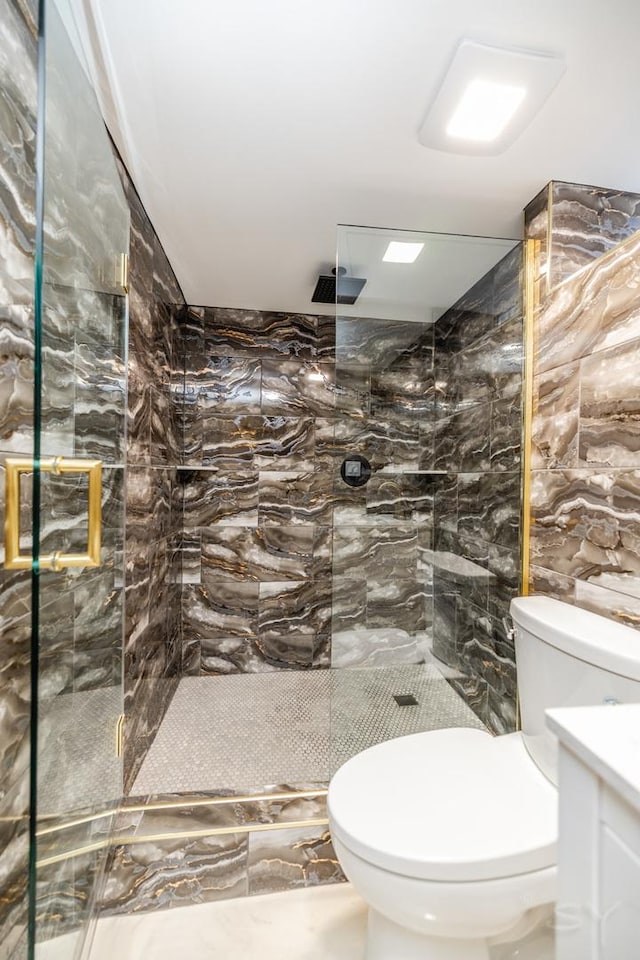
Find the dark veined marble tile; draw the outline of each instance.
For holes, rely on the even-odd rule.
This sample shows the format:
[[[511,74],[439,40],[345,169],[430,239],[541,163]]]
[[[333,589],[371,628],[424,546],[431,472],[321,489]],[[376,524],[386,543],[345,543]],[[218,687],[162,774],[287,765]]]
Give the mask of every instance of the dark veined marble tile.
[[[199,661],[196,673],[203,676],[219,676],[237,674],[256,673],[268,669],[273,669],[266,664],[257,647],[255,637],[234,637],[225,637],[205,638],[197,641],[197,648],[199,655]],[[189,646],[196,650],[196,641],[189,639]]]
[[[199,420],[192,425],[199,427],[199,440],[201,448],[203,464],[227,469],[232,468],[238,470],[242,469],[244,464],[253,464],[254,455],[262,440],[264,422],[262,417],[252,415],[220,418],[208,410],[205,418],[203,409],[199,409]],[[198,438],[191,433],[193,442],[197,448]]]
[[[217,581],[210,586],[204,584],[200,586],[188,585],[183,589],[183,613],[185,634],[199,639],[234,637],[255,637],[258,632],[259,584],[254,582]]]
[[[637,265],[640,246],[640,232],[616,248],[603,255],[589,268],[581,271],[556,289],[539,315],[536,363],[539,373],[639,337],[640,333],[640,291]]]
[[[246,834],[227,834],[202,837],[181,837],[126,845],[116,848],[114,861],[108,875],[101,904],[101,915],[129,915],[134,912],[163,909],[196,903],[202,903],[245,895],[247,891],[247,856],[248,840]]]
[[[487,471],[490,467],[491,413],[491,405],[481,402],[472,405],[444,421],[437,421],[434,442],[434,464],[436,469],[463,472]]]
[[[209,355],[245,356],[252,357],[282,357],[291,356],[309,360],[315,359],[317,352],[316,317],[312,315],[271,312],[225,308],[204,308],[205,349]]]
[[[245,526],[258,524],[258,471],[246,469],[242,472],[230,473],[205,470],[189,472],[182,471],[184,486],[184,514],[185,530],[190,531],[206,528],[214,523]]]
[[[410,633],[426,629],[427,624],[426,613],[427,606],[425,601],[428,595],[422,579],[394,577],[388,580],[381,577],[373,576],[368,580],[367,597],[367,612],[366,621],[368,627],[376,628],[385,627],[402,629]]]
[[[277,470],[314,468],[314,418],[305,416],[299,417],[268,416],[263,418],[259,428],[259,441],[255,450],[255,464],[263,469]]]
[[[521,442],[523,425],[522,414],[522,398],[517,394],[513,397],[495,401],[491,405],[491,411],[490,432],[491,436],[490,453],[490,467],[492,471],[512,471],[518,469],[520,465]]]
[[[505,709],[505,719],[515,714],[514,707],[516,696],[516,679],[515,656],[513,644],[506,639],[504,628],[501,622],[482,609],[477,607],[464,596],[460,596],[458,603],[458,626],[457,649],[459,661],[466,673],[479,676],[502,698]],[[510,708],[506,710],[506,704],[511,704]]]
[[[435,486],[433,477],[417,473],[395,475],[373,474],[365,488],[367,515],[394,520],[421,523],[432,520]]]
[[[273,668],[296,669],[305,669],[313,666],[313,653],[316,640],[315,634],[308,634],[304,632],[296,632],[279,635],[269,632],[256,638],[252,645],[256,655],[261,658],[263,665],[261,669],[268,665]]]
[[[188,306],[180,318],[180,322],[182,345],[184,351],[187,370],[189,367],[189,358],[193,356],[198,356],[204,353],[204,315],[205,311],[203,307],[198,307]]]
[[[458,478],[456,473],[442,476],[438,476],[434,483],[434,517],[433,521],[434,529],[457,530],[458,524]]]
[[[336,363],[339,369],[343,364],[352,365],[363,364],[373,369],[384,369],[400,357],[417,356],[429,361],[433,350],[433,343],[431,325],[418,323],[366,318],[354,318],[338,317],[336,323]]]
[[[4,810],[0,824],[0,843],[3,851],[2,900],[0,904],[0,934],[2,938],[2,949],[8,959],[23,960],[27,957],[26,942],[26,930],[28,919],[28,877],[29,831],[28,817],[25,815],[16,817],[5,815]]]
[[[29,615],[9,622],[4,621],[0,642],[3,666],[3,683],[0,689],[0,703],[2,708],[0,714],[0,755],[3,771],[3,795],[0,799],[1,816],[21,816],[27,813],[27,793],[23,791],[29,771],[30,749],[29,741],[30,719],[31,617]]]
[[[523,313],[524,303],[524,245],[520,241],[496,266],[493,271],[494,286],[493,312],[497,325],[501,324]]]
[[[506,698],[500,690],[495,690],[491,685],[487,683],[487,714],[484,720],[489,731],[497,736],[512,733],[519,729],[519,724],[516,699]]]
[[[258,414],[261,412],[261,396],[262,362],[257,359],[230,357],[209,357],[203,354],[200,358],[191,356],[185,375],[185,386],[194,390],[197,396],[197,401],[204,411],[204,417],[209,410],[214,416]]]
[[[494,279],[493,272],[489,272],[441,317],[436,321],[434,333],[436,351],[458,353],[490,332],[496,324],[494,312]]]
[[[130,376],[127,394],[128,409],[127,414],[127,462],[135,465],[149,464],[151,456],[150,447],[151,412],[150,388],[138,380],[132,381]]]
[[[207,529],[202,536],[202,574],[209,583],[216,579],[245,581],[303,580],[312,578],[316,568],[315,557],[318,541],[318,528],[312,525],[285,525],[281,526],[247,527],[229,527],[221,526]]]
[[[444,663],[452,667],[458,667],[457,642],[458,593],[455,586],[441,578],[436,570],[434,574],[433,597],[433,644],[432,649],[435,656]]]
[[[331,581],[284,581],[259,584],[259,599],[258,634],[260,639],[267,641],[272,638],[300,635],[313,635],[324,632],[328,629],[331,617]]]
[[[330,363],[302,363],[298,361],[265,359],[262,363],[262,414],[280,416],[299,413],[315,414],[325,416],[331,412],[336,404],[336,374],[335,365]]]
[[[604,573],[596,573],[587,580],[576,580],[574,597],[576,605],[640,630],[640,577]]]
[[[324,472],[306,472],[306,470],[259,471],[259,526],[298,524],[309,524],[329,526],[332,521],[332,480],[330,475]]]
[[[124,424],[126,412],[125,368],[123,362],[116,357],[110,347],[96,346],[90,342],[76,345],[75,358],[75,402],[74,407],[75,455],[87,458],[97,458],[106,463],[122,463],[124,459]]]
[[[182,536],[180,543],[181,558],[182,580],[182,584],[200,584],[201,580],[201,555],[202,551],[201,536],[199,533],[187,533]]]
[[[182,444],[180,460],[180,464],[197,466],[203,464],[203,422],[201,412],[197,403],[197,395],[176,389],[173,393],[173,399],[178,431],[182,438]]]
[[[462,533],[490,542],[511,546],[518,543],[520,512],[520,473],[462,474],[458,475],[458,530]]]
[[[315,827],[276,830],[267,832],[255,831],[249,837],[248,880],[250,895],[264,894],[346,880],[334,852],[328,830]]]
[[[371,416],[366,418],[349,417],[344,415],[336,420],[334,427],[334,450],[337,457],[343,458],[355,451],[365,456],[375,470],[387,468],[400,469],[418,469],[420,453],[418,422],[414,420],[382,420]]]
[[[334,575],[332,582],[332,631],[334,635],[340,631],[362,628],[366,627],[367,591],[367,583],[365,579],[355,580]]]
[[[0,306],[0,445],[5,453],[30,454],[32,447],[33,413],[33,353],[31,312],[28,306],[10,306]]]
[[[489,709],[488,700],[488,689],[486,681],[476,675],[474,676],[463,676],[452,678],[448,678],[448,682],[451,686],[461,697],[465,701],[475,714],[482,722],[486,723],[488,719],[488,713]]]
[[[403,576],[416,572],[417,567],[417,528],[415,524],[398,521],[384,525],[359,527],[341,525],[334,531],[333,554],[333,572],[337,576],[359,580],[367,574],[374,577],[391,579],[394,575]]]
[[[162,385],[158,387],[150,386],[150,451],[151,463],[161,465],[176,463],[179,458],[178,448],[179,440],[179,428],[177,420],[177,412],[173,403],[169,388]]]
[[[327,633],[316,635],[313,641],[312,652],[312,661],[311,666],[315,669],[327,669],[331,667],[332,649],[332,634],[328,631]]]
[[[580,366],[579,442],[579,466],[612,467],[640,467],[640,340],[635,340],[610,350],[596,353],[582,360]]]
[[[353,415],[366,416],[370,413],[371,397],[371,376],[369,366],[365,364],[352,364],[341,363],[335,367],[335,414],[347,413]]]
[[[587,579],[603,569],[612,574],[627,575],[634,579],[640,576],[640,526],[639,521],[640,475],[638,471],[618,470],[606,472],[589,470],[534,471],[531,493],[532,514],[534,521],[531,531],[531,560],[534,565],[574,578]]]
[[[326,360],[335,362],[336,346],[336,319],[334,315],[318,315],[315,319],[316,340],[315,343],[315,355],[317,360]]]
[[[577,466],[579,411],[579,363],[575,362],[558,367],[555,367],[535,377],[533,385],[534,413],[532,423],[532,469],[566,467]]]
[[[487,609],[489,593],[493,590],[496,578],[488,569],[488,545],[478,541],[461,538],[454,534],[448,534],[438,546],[432,557],[434,576],[438,578],[438,582],[448,593],[456,593],[485,610]]]
[[[640,229],[640,195],[585,185],[554,181],[552,187],[553,204],[552,267],[551,277],[553,285],[561,282],[629,236]]]
[[[79,579],[72,595],[73,608],[73,643],[75,652],[104,649],[119,650],[122,642],[122,627],[124,606],[122,588],[115,588],[113,572],[106,570]]]
[[[8,2],[3,10],[3,30],[4,40],[0,54],[0,121],[2,132],[0,140],[0,210],[0,231],[3,236],[3,266],[0,277],[0,302],[3,308],[15,304],[30,305],[33,298],[33,250],[35,234],[35,140],[37,97],[37,40],[15,2]]]
[[[426,365],[422,357],[399,357],[389,366],[383,369],[371,370],[371,412],[373,416],[405,416],[409,418],[422,417],[433,410],[434,394],[434,379],[430,365]]]
[[[169,305],[184,304],[184,298],[179,284],[161,243],[154,231],[153,240],[153,286],[155,299],[161,303]]]

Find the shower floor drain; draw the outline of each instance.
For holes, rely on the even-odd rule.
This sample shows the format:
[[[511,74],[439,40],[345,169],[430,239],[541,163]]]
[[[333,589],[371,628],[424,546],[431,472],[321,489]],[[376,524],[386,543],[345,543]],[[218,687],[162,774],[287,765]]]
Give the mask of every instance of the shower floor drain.
[[[418,705],[418,701],[413,694],[400,694],[396,695],[393,695],[393,699],[396,701],[397,705],[401,707],[408,706]]]

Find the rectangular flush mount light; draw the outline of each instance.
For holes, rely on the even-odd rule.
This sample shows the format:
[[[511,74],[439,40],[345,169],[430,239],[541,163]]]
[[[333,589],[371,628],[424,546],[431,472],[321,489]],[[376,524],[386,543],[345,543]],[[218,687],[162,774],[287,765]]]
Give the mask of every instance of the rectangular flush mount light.
[[[548,53],[500,48],[464,39],[458,47],[447,72],[433,100],[419,132],[419,140],[425,146],[453,153],[474,154],[497,154],[503,152],[525,129],[556,85],[565,71],[563,58]]]
[[[424,243],[414,242],[391,241],[388,245],[385,253],[383,257],[383,261],[397,263],[414,263],[424,247]]]

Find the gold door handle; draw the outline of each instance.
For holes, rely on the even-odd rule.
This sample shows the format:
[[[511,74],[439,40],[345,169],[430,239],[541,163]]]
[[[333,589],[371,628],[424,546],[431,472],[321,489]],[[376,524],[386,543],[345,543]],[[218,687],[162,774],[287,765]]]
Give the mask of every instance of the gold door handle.
[[[57,457],[40,460],[40,471],[60,475],[72,473],[88,473],[88,540],[86,553],[76,554],[56,552],[38,557],[39,568],[55,570],[71,567],[100,566],[102,523],[102,460],[68,459]],[[5,461],[6,476],[5,529],[5,558],[4,567],[8,569],[31,569],[34,557],[20,554],[20,474],[34,471],[35,465],[34,460],[10,458]]]

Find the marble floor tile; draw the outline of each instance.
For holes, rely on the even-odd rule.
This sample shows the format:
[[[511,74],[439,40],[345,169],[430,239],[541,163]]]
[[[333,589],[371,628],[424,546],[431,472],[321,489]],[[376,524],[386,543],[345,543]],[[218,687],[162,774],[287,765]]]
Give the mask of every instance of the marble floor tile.
[[[121,917],[105,917],[98,921],[89,960],[137,960],[142,957],[151,957],[155,960],[174,960],[177,956],[195,960],[234,957],[244,960],[365,960],[366,905],[350,885],[341,883],[195,905],[165,911]],[[490,960],[554,960],[553,934],[544,926],[535,930],[518,943],[492,947]],[[78,939],[77,934],[70,934],[39,945],[38,960],[65,960],[72,955]]]

